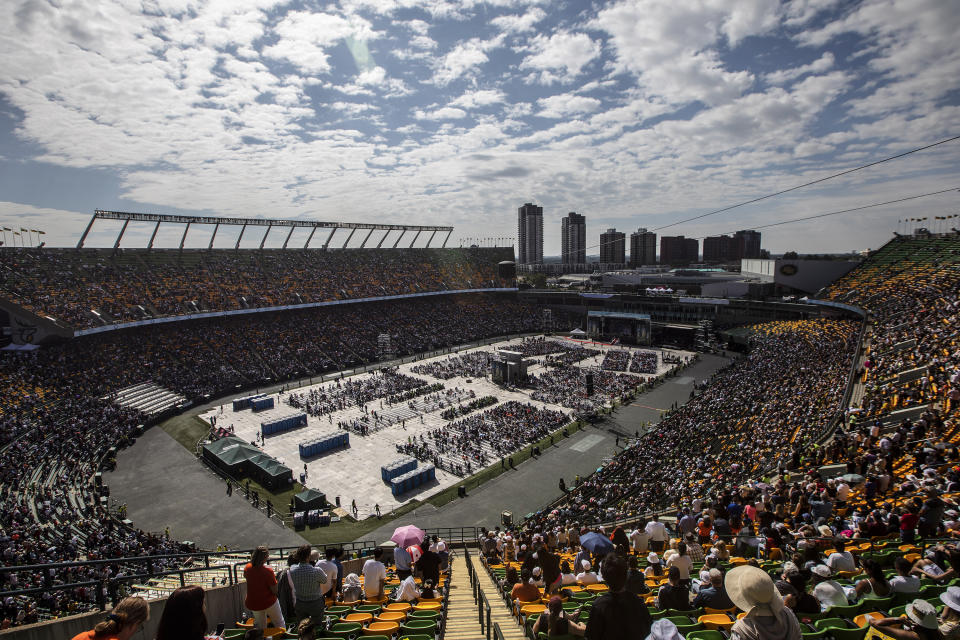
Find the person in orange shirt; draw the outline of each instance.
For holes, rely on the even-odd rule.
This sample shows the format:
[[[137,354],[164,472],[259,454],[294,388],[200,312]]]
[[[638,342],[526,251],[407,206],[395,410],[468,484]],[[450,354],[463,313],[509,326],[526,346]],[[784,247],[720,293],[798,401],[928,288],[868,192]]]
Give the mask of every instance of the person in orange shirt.
[[[92,630],[78,634],[71,640],[128,640],[141,629],[143,625],[149,618],[149,608],[145,600],[139,597],[129,597],[124,599],[107,615],[107,619],[100,623]]]
[[[269,549],[265,546],[258,546],[252,554],[251,561],[244,568],[244,575],[247,585],[247,591],[244,604],[253,614],[256,628],[265,629],[267,616],[273,623],[274,627],[285,628],[285,623],[277,595],[277,581],[273,570],[265,564],[269,556]]]

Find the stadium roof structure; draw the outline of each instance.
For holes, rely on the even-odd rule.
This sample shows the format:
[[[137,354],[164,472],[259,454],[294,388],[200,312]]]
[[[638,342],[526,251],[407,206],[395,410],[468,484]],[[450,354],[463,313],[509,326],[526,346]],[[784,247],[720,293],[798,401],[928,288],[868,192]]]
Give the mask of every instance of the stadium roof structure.
[[[155,224],[147,248],[151,250],[161,223],[186,224],[178,248],[183,249],[191,225],[215,225],[208,249],[212,249],[220,225],[240,226],[241,230],[234,248],[238,250],[247,226],[267,227],[258,248],[263,249],[272,227],[290,228],[281,248],[286,249],[295,228],[308,228],[312,229],[302,248],[308,247],[317,229],[331,229],[322,248],[327,249],[338,228],[350,231],[341,248],[345,248],[358,229],[368,231],[359,248],[364,248],[374,230],[387,231],[375,247],[380,249],[391,231],[401,231],[391,248],[396,248],[407,231],[416,232],[410,245],[411,249],[422,232],[432,232],[425,246],[429,247],[437,232],[446,232],[441,248],[445,247],[453,230],[452,226],[399,225],[370,223],[331,222],[308,220],[291,220],[256,218],[236,218],[205,216],[192,216],[108,211],[96,209],[76,247],[81,249],[96,220],[123,220],[123,225],[114,244],[114,249],[118,249],[123,236],[130,222],[146,222]]]

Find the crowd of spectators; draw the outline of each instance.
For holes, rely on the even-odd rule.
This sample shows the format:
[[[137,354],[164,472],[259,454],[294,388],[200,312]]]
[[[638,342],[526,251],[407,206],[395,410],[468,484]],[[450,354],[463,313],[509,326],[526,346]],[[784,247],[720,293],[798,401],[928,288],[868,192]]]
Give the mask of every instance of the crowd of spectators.
[[[607,351],[601,364],[601,369],[608,371],[614,371],[621,372],[625,371],[629,368],[631,359],[630,351],[625,349],[612,349]]]
[[[428,363],[415,366],[412,371],[419,374],[426,375],[439,379],[446,380],[456,377],[484,377],[490,371],[490,364],[493,359],[493,354],[488,351],[480,351],[462,355],[451,355],[442,360],[434,360]]]
[[[376,359],[377,335],[388,331],[405,353],[422,352],[492,336],[536,330],[540,320],[537,311],[500,297],[476,294],[437,299],[368,303],[342,308],[322,308],[212,320],[187,321],[104,333],[46,346],[31,352],[6,352],[0,359],[0,449],[3,455],[0,471],[0,552],[4,566],[42,564],[73,559],[118,558],[182,550],[180,545],[163,537],[122,526],[99,500],[91,483],[96,471],[110,466],[116,450],[133,441],[147,417],[104,400],[117,390],[149,380],[198,401],[258,385],[279,382],[286,377],[316,375]],[[92,589],[58,591],[4,603],[12,621],[26,621],[38,616],[57,616],[93,606],[97,593]],[[3,574],[2,590],[75,582],[89,576],[90,571],[25,571]],[[124,571],[122,562],[109,571]]]
[[[399,373],[397,368],[386,367],[374,372],[371,376],[356,380],[352,378],[337,380],[323,387],[311,389],[307,392],[293,392],[286,395],[286,401],[290,406],[302,410],[311,416],[318,417],[355,406],[361,407],[374,400],[384,399],[414,389],[427,386],[427,382],[421,379]]]
[[[537,401],[555,404],[572,409],[580,416],[595,413],[626,393],[634,390],[645,381],[642,378],[628,374],[601,370],[587,370],[574,365],[559,365],[535,375],[530,376],[528,383],[532,389],[531,398]],[[587,395],[587,375],[593,377],[593,394]]]
[[[831,286],[826,296],[835,301],[857,306],[869,312],[874,329],[868,348],[868,357],[861,374],[865,389],[863,412],[856,417],[859,422],[872,422],[896,410],[934,405],[946,413],[955,410],[960,401],[960,243],[957,237],[905,238],[889,243],[867,262]]]
[[[393,295],[512,286],[497,275],[498,262],[512,259],[512,249],[494,248],[435,249],[241,250],[184,251],[127,249],[117,252],[92,249],[24,249],[4,248],[0,253],[0,285],[6,298],[40,315],[50,316],[77,329],[164,316],[302,304]]]
[[[540,515],[544,523],[565,521],[573,516],[582,521],[599,521],[636,515],[667,507],[684,495],[706,493],[713,484],[737,483],[764,471],[764,466],[791,456],[794,447],[819,433],[837,413],[854,351],[857,328],[856,323],[839,319],[768,323],[757,326],[750,353],[714,376],[709,385],[688,403],[670,413],[650,431],[639,436],[627,449],[567,496],[554,512]],[[552,386],[559,392],[565,387],[562,378]]]
[[[697,544],[726,542],[743,555],[793,557],[796,569],[818,576],[831,566],[810,539],[853,535],[958,536],[958,518],[939,494],[959,490],[956,411],[960,399],[959,246],[955,237],[894,241],[831,288],[829,298],[866,309],[872,328],[866,362],[858,380],[866,385],[862,411],[853,414],[825,446],[815,441],[838,413],[860,326],[851,320],[821,319],[755,325],[749,353],[719,373],[690,400],[628,446],[624,452],[527,523],[527,533],[545,537],[590,523],[637,516],[672,506],[678,508],[679,534],[694,534]],[[377,335],[387,332],[406,354],[495,335],[535,330],[540,322],[538,311],[491,296],[465,296],[436,300],[370,304],[178,324],[103,334],[0,359],[0,444],[3,448],[0,549],[6,567],[76,558],[117,558],[116,571],[126,570],[119,558],[180,549],[172,540],[119,526],[96,500],[88,480],[115,447],[131,441],[143,416],[100,400],[113,391],[149,378],[194,400],[253,384],[322,372],[377,358]],[[407,443],[406,451],[462,474],[559,428],[569,416],[510,402]],[[103,257],[75,270],[68,253],[59,253],[33,272],[20,261],[25,252],[2,252],[6,287],[16,301],[39,301],[37,309],[59,308],[61,320],[86,304],[70,299],[127,277],[125,258]],[[4,613],[20,621],[82,609],[95,599],[91,589],[4,603]],[[775,469],[808,471],[825,462],[841,462],[865,479],[855,487],[809,474],[799,481],[767,481]],[[22,571],[6,574],[4,587],[53,584],[90,577],[71,573]],[[919,570],[934,580],[960,568],[948,546],[903,573]],[[551,395],[584,382],[582,370],[566,366],[542,388]],[[527,355],[546,355],[559,350],[543,340],[526,340],[518,348]],[[628,536],[635,551],[656,541],[646,525]],[[227,264],[221,273],[242,283],[246,266]],[[595,386],[605,394],[603,377],[631,375],[595,371]],[[923,411],[915,416],[891,414],[904,407]],[[76,281],[58,279],[62,273],[79,274]],[[57,301],[61,286],[71,290]]]
[[[397,446],[399,452],[433,463],[436,467],[462,477],[484,467],[493,460],[504,457],[531,443],[538,441],[568,423],[571,418],[559,412],[515,401],[509,401],[489,410],[413,437],[408,438],[408,442]]]
[[[658,357],[656,352],[650,351],[642,351],[634,350],[629,368],[630,373],[656,374],[658,367]]]
[[[598,355],[602,351],[583,347],[577,344],[559,343],[562,350],[559,354],[556,353],[548,354],[543,363],[547,366],[551,366],[562,367],[580,362]]]

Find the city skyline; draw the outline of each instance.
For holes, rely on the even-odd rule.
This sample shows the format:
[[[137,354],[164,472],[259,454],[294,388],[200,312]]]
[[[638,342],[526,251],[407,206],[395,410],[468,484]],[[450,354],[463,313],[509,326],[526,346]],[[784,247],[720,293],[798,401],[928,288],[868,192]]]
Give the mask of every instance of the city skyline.
[[[158,0],[148,5],[9,0],[0,11],[0,226],[44,230],[49,246],[73,246],[95,208],[138,212],[455,226],[449,245],[513,228],[514,203],[537,202],[551,216],[574,210],[589,219],[588,243],[607,227],[701,238],[960,186],[960,142],[953,142],[757,203],[681,224],[674,223],[954,137],[960,102],[959,12],[940,0],[751,0],[729,1],[605,0],[588,6],[539,0],[339,0],[321,5],[300,0],[237,0],[230,2]],[[875,248],[890,238],[900,219],[956,214],[960,196],[955,190],[936,196],[763,230],[770,251],[837,252]],[[146,246],[151,228],[132,224],[125,237],[126,246]],[[544,227],[544,251],[560,255],[561,226]],[[117,230],[105,225],[88,243],[108,247]],[[172,228],[157,243],[175,246],[180,231]],[[205,246],[208,238],[191,233],[192,246]],[[222,230],[224,247],[233,245],[228,230]]]

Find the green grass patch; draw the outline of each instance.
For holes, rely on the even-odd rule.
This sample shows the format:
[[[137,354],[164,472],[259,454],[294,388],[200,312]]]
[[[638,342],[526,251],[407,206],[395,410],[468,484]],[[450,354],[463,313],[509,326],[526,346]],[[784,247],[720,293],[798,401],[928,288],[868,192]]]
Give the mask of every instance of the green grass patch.
[[[182,414],[169,419],[159,426],[173,438],[194,455],[196,451],[196,443],[200,440],[206,438],[209,432],[209,425],[196,415]]]

